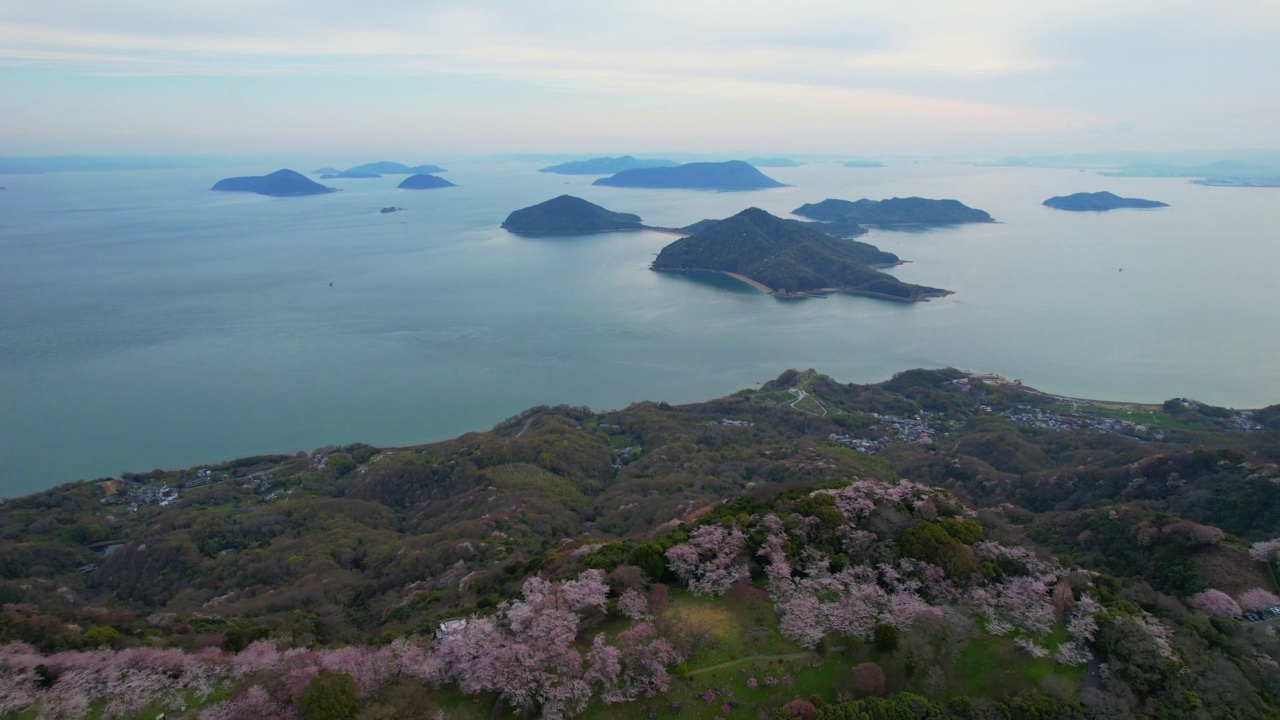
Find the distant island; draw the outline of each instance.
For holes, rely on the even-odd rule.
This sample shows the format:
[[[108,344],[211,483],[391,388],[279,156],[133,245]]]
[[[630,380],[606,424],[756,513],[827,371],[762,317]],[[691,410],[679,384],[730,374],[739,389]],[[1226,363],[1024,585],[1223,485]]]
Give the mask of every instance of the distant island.
[[[1138,208],[1142,209],[1167,207],[1167,203],[1137,198],[1124,198],[1106,191],[1093,193],[1077,193],[1067,196],[1057,196],[1044,201],[1043,205],[1055,209],[1080,212],[1089,211],[1098,212],[1124,208]]]
[[[380,214],[387,214],[405,210],[403,208],[395,207],[394,205],[389,207],[385,207],[380,209]]]
[[[1233,177],[1238,178],[1264,176],[1280,172],[1280,168],[1230,160],[1221,160],[1210,163],[1190,166],[1181,166],[1153,163],[1137,163],[1124,166],[1116,170],[1100,171],[1100,175],[1114,177],[1177,177],[1200,178]]]
[[[848,161],[843,164],[843,167],[850,168],[881,168],[886,167],[884,163],[877,161],[870,161],[857,160],[853,161]]]
[[[806,297],[838,292],[862,295],[902,302],[921,301],[950,294],[945,290],[905,283],[874,268],[899,264],[898,257],[865,243],[838,239],[795,222],[776,217],[758,208],[749,208],[727,219],[705,227],[691,236],[677,240],[664,248],[650,266],[657,271],[721,273],[736,278],[772,295],[783,297]]]
[[[382,177],[380,174],[372,173],[359,172],[349,170],[321,175],[321,179],[373,179]]]
[[[397,186],[400,189],[416,190],[446,188],[447,187],[456,187],[456,184],[432,174],[415,174],[408,177]]]
[[[383,161],[378,161],[349,168],[342,172],[380,175],[411,174],[433,174],[447,172],[444,168],[434,165],[409,166],[399,162]],[[324,168],[335,173],[339,172],[329,168]]]
[[[796,161],[792,159],[783,157],[767,158],[755,157],[757,158],[748,158],[746,162],[756,167],[781,168],[792,168],[804,166],[806,163]]]
[[[321,175],[330,175],[339,173],[343,171],[330,167],[325,167],[311,171],[312,174]]]
[[[842,220],[831,222],[788,220],[786,221],[839,238],[847,239],[868,233],[867,229],[856,223]],[[705,219],[680,228],[652,228],[652,229],[689,235],[696,233],[721,221],[717,219]],[[893,264],[896,260],[889,263]]]
[[[639,188],[699,189],[734,191],[787,187],[765,175],[748,163],[741,161],[721,162],[702,162],[688,163],[673,167],[655,168],[638,168],[620,172],[610,177],[596,180],[593,185]]]
[[[292,170],[282,169],[267,175],[227,178],[217,182],[211,189],[215,191],[242,192],[249,192],[276,197],[304,196],[331,193],[337,190],[319,184]]]
[[[837,199],[827,199],[815,204],[806,204],[791,212],[797,215],[819,221],[853,223],[873,225],[939,225],[994,222],[990,215],[982,210],[971,208],[958,201],[950,199],[937,200],[915,197],[903,198],[894,198],[878,201],[863,199],[852,201]]]
[[[1189,181],[1193,184],[1216,187],[1240,187],[1273,188],[1280,187],[1280,173],[1269,176],[1247,176],[1243,177],[1225,176],[1217,176],[1196,179]]]
[[[511,212],[501,226],[510,232],[521,235],[568,235],[591,234],[614,231],[647,229],[640,222],[641,218],[634,214],[614,212],[580,198],[568,195],[563,195],[536,205]]]
[[[639,159],[629,155],[618,157],[601,157],[578,161],[567,162],[542,168],[537,172],[571,175],[610,175],[627,170],[639,168],[672,167],[679,165],[674,161],[663,159]]]

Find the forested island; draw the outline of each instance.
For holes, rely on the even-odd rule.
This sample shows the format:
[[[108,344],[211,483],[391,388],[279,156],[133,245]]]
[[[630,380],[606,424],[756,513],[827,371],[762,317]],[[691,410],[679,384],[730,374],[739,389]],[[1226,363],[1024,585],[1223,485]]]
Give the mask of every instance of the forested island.
[[[563,195],[539,204],[513,211],[500,226],[517,235],[569,235],[590,234],[623,230],[637,230],[646,228],[640,222],[641,218],[635,214],[613,212],[583,199],[568,195]]]
[[[610,177],[596,180],[593,185],[639,188],[670,188],[733,191],[786,187],[786,185],[770,178],[748,163],[741,161],[687,163],[673,167],[651,168],[638,168],[620,172]]]
[[[639,159],[629,155],[618,157],[602,157],[585,160],[567,162],[539,169],[539,172],[572,175],[611,175],[626,170],[638,168],[671,167],[678,165],[675,161],[660,159]]]
[[[456,186],[457,185],[445,179],[433,174],[415,174],[404,179],[397,187],[400,189],[419,190],[430,189],[436,189]]]
[[[349,168],[343,172],[354,173],[386,175],[403,174],[409,175],[424,174],[434,174],[446,172],[444,168],[429,164],[414,166],[409,166],[399,162],[383,161],[378,161]]]
[[[289,169],[282,169],[263,176],[250,176],[229,178],[218,181],[211,189],[215,191],[240,192],[249,192],[276,197],[302,196],[331,193],[337,191],[313,181],[301,174]]]
[[[1275,574],[1280,555],[1280,407],[1241,412],[1177,397],[1158,405],[1070,400],[994,376],[947,370],[909,370],[878,384],[848,385],[812,371],[789,370],[760,386],[698,404],[643,402],[605,413],[571,406],[534,407],[485,431],[419,446],[380,448],[358,443],[75,483],[0,503],[0,678],[0,708],[12,717],[343,718],[445,717],[460,720],[529,717],[641,720],[669,716],[818,720],[1121,720],[1129,718],[1275,718],[1280,712]]]
[[[771,168],[792,168],[801,167],[807,164],[790,158],[780,157],[755,157],[746,159],[747,163],[758,168],[764,167]]]
[[[995,222],[986,211],[971,208],[953,199],[936,200],[917,197],[903,198],[893,198],[877,201],[866,199],[851,201],[839,199],[827,199],[818,203],[806,204],[792,211],[796,215],[826,222],[841,222],[874,225],[942,225],[968,223]]]
[[[374,179],[383,177],[380,174],[367,172],[361,172],[349,170],[323,174],[320,179]]]
[[[1058,196],[1045,200],[1042,204],[1047,207],[1061,210],[1082,212],[1084,211],[1099,212],[1125,208],[1144,209],[1168,207],[1167,203],[1137,198],[1124,198],[1106,191],[1091,193],[1077,193],[1066,196]]]
[[[650,266],[653,270],[684,272],[717,272],[737,278],[771,294],[784,297],[801,297],[840,292],[906,302],[921,301],[950,294],[944,290],[905,283],[875,269],[900,263],[899,257],[865,243],[839,239],[796,222],[779,218],[757,208],[750,208],[724,220],[703,227],[688,237],[677,240],[664,248]]]

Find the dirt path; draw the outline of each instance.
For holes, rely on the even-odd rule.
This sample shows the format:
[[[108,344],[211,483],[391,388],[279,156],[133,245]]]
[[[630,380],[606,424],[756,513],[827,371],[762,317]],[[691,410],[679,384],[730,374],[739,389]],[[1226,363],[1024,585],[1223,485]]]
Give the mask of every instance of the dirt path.
[[[529,428],[531,424],[539,415],[534,415],[525,421],[524,425],[516,436],[515,435],[516,439],[520,439],[525,433]]]
[[[748,662],[763,661],[800,659],[813,656],[812,652],[804,651],[794,653],[771,655],[759,655],[740,658],[689,672],[689,676],[694,676],[702,674]]]

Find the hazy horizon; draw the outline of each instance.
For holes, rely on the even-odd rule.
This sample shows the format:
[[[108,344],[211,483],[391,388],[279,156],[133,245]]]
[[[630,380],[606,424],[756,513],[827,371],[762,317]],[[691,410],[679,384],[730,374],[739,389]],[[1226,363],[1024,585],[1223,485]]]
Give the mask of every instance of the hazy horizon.
[[[234,1],[199,6],[138,0],[103,5],[82,0],[13,0],[0,9],[0,91],[18,111],[0,118],[0,154],[179,154],[280,155],[329,151],[341,155],[663,152],[776,154],[959,156],[1260,147],[1280,147],[1280,106],[1264,88],[1280,87],[1279,4],[1259,0],[1217,3],[1093,0],[1049,7],[1004,0],[957,3],[917,0],[876,8],[822,0],[784,6],[759,2],[541,3],[531,8],[509,3],[480,8],[461,2],[306,3]]]

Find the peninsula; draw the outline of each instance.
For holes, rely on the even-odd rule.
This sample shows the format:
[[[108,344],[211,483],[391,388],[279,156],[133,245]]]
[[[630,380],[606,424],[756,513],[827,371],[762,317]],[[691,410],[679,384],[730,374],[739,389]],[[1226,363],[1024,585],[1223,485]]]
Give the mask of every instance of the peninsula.
[[[646,229],[639,216],[633,214],[613,212],[583,199],[568,195],[563,195],[536,205],[511,212],[501,226],[513,234],[534,236],[541,235],[572,235],[591,234],[624,230],[637,230]]]
[[[372,173],[359,172],[348,170],[333,173],[329,173],[321,175],[321,179],[373,179],[382,177],[380,174]]]
[[[343,172],[352,173],[363,173],[384,175],[405,174],[435,174],[447,171],[443,168],[433,165],[408,166],[399,162],[379,161],[350,168]]]
[[[400,189],[418,190],[443,188],[456,186],[456,184],[432,174],[415,174],[408,177],[397,186]]]
[[[1137,198],[1124,198],[1106,191],[1093,193],[1076,193],[1071,195],[1053,197],[1043,202],[1044,206],[1060,210],[1083,212],[1091,211],[1098,212],[1124,208],[1148,209],[1153,208],[1168,207],[1167,203]]]
[[[749,208],[729,218],[706,227],[665,247],[650,266],[652,270],[683,272],[716,272],[734,277],[772,295],[783,297],[819,296],[835,292],[862,295],[903,302],[921,301],[950,294],[945,290],[906,283],[875,269],[901,263],[898,257],[865,243],[839,239],[796,222],[779,218],[757,208]]]
[[[334,192],[335,189],[321,185],[292,170],[282,169],[267,175],[227,178],[217,182],[211,189],[215,191],[242,192],[250,192],[275,197],[285,197],[324,194]]]
[[[826,222],[848,222],[872,225],[940,225],[983,222],[995,222],[986,211],[971,208],[953,199],[936,200],[917,197],[907,197],[875,201],[867,199],[852,201],[837,199],[827,199],[815,204],[806,204],[792,211],[796,215]]]
[[[804,166],[806,163],[783,157],[757,157],[753,158],[748,158],[746,162],[758,168],[762,167],[775,168],[792,168]]]
[[[610,175],[627,170],[639,168],[672,167],[679,165],[674,161],[663,159],[639,159],[629,155],[618,157],[601,157],[578,161],[573,161],[542,168],[538,172],[568,175]]]
[[[868,233],[867,229],[856,223],[841,220],[833,222],[787,220],[802,226],[839,238],[851,238]],[[686,235],[692,235],[720,221],[719,219],[704,219],[680,228],[652,228],[658,230],[674,232]]]
[[[688,163],[673,167],[655,168],[638,168],[620,172],[610,177],[596,180],[593,185],[638,188],[705,189],[710,190],[737,191],[785,187],[787,186],[770,178],[748,163],[741,161],[703,162]]]

